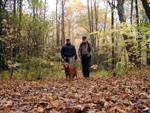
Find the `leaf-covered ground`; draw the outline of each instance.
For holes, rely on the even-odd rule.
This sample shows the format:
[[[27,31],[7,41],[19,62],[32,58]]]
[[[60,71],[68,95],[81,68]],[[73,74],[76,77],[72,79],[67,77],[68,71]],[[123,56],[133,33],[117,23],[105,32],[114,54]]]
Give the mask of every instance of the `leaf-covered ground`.
[[[150,68],[148,67],[142,70],[132,71],[121,77],[93,77],[89,79],[83,79],[83,78],[73,81],[69,82],[64,79],[54,79],[42,81],[17,81],[13,80],[11,81],[0,81],[0,113],[150,113]]]

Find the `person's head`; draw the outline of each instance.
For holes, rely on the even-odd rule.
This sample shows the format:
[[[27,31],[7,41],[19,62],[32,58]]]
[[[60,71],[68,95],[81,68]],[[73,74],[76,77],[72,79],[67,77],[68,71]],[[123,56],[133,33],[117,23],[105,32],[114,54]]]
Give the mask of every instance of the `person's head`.
[[[87,37],[85,36],[83,36],[82,39],[83,42],[87,42]]]
[[[70,39],[66,39],[66,44],[68,45],[72,44],[71,43]]]

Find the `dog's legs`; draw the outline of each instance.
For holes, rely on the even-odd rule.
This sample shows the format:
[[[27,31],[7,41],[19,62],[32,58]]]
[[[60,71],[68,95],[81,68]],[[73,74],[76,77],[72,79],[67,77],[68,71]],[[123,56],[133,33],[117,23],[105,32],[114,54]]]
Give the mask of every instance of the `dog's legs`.
[[[77,80],[77,75],[75,73],[73,77],[74,78]]]
[[[69,80],[69,75],[66,75],[66,80]]]
[[[74,77],[72,76],[71,76],[71,77],[72,82]]]
[[[72,81],[72,75],[69,75],[69,80]]]

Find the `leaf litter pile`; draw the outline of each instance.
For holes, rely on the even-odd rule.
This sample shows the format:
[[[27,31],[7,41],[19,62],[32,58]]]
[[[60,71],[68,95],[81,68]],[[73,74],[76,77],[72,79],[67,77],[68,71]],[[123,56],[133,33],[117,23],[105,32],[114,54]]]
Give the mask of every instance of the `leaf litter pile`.
[[[7,81],[0,81],[0,113],[150,113],[150,68],[144,68],[146,69],[135,71],[131,71],[126,75],[119,77],[93,77],[89,79],[83,79],[83,78],[69,82],[64,79],[54,79],[39,81],[21,81],[17,80]]]

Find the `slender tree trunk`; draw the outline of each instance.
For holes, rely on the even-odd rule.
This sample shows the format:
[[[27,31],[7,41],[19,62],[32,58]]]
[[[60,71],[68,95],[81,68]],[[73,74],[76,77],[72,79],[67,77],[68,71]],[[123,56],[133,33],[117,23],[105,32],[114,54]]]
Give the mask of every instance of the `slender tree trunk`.
[[[40,53],[43,58],[45,48],[46,46],[45,39],[46,41],[46,34],[45,29],[43,34],[43,30],[41,30],[42,40],[42,45],[41,52]],[[46,14],[47,4],[47,0],[44,0],[44,11],[43,15],[44,17],[44,21],[46,21]]]
[[[0,38],[2,35],[2,0],[0,0]],[[2,55],[2,48],[3,50],[2,45],[2,41],[0,39],[0,71],[1,73],[3,62],[2,64],[3,60],[2,62],[3,57],[2,59],[3,56]]]
[[[133,15],[133,0],[131,0],[131,8],[130,19],[130,23],[132,26],[133,21],[132,23]]]
[[[20,53],[21,49],[20,51],[22,45],[20,40],[21,36],[21,31],[22,27],[21,29],[22,16],[22,4],[23,0],[19,0],[19,21],[18,34],[17,32],[18,36],[18,46],[19,44],[18,49],[18,54],[20,54]]]
[[[9,79],[11,80],[13,77],[14,69],[12,67],[10,70],[10,74]]]
[[[88,12],[88,16],[89,28],[90,34],[92,32],[91,25],[91,19],[90,6],[90,0],[87,0],[87,6]]]
[[[137,58],[138,62],[136,63],[139,63],[135,65],[139,66],[137,65],[141,66],[141,40],[142,40],[140,36],[139,35],[140,31],[138,27],[139,27],[139,15],[138,2],[139,1],[135,0],[135,4],[136,14],[136,18],[137,30],[137,34],[138,38],[137,36],[138,44],[138,51],[139,49],[138,53],[139,51],[138,56],[138,60]]]
[[[94,0],[94,5],[95,17],[95,30],[98,31],[98,9],[97,0]]]
[[[136,14],[136,20],[138,27],[139,25],[139,11],[138,6],[138,2],[139,1],[135,0],[135,4]]]
[[[93,47],[93,55],[92,62],[95,63],[96,61],[96,53],[95,55],[96,51],[96,43],[94,34],[89,35],[91,36],[91,43]],[[90,13],[91,17],[91,26],[90,24],[91,28],[91,31],[93,34],[94,30],[94,11],[93,4],[94,6],[93,1],[93,0],[90,1],[90,4],[91,8],[90,6],[91,15]]]
[[[147,48],[147,53],[146,51],[147,56],[146,61],[147,59],[147,65],[150,65],[150,43],[148,43],[146,44]],[[147,41],[149,38],[149,36],[146,36]]]
[[[106,9],[104,22],[104,31],[103,31],[105,35],[107,25],[107,21],[108,9],[108,3],[106,3]],[[103,44],[105,44],[105,37],[103,35]]]
[[[94,30],[94,22],[93,9],[93,4],[92,0],[91,1],[91,5],[90,3],[91,7],[91,32],[95,31]],[[92,37],[93,38],[93,34]],[[93,39],[93,40],[94,40],[95,39]]]
[[[2,15],[3,11],[2,8],[3,10],[2,5],[3,5],[2,0],[0,0],[0,37],[2,34],[2,18],[3,20]]]
[[[71,20],[68,20],[68,37],[72,36],[71,35]]]
[[[13,7],[14,18],[16,15],[16,0],[14,0]]]
[[[45,0],[44,3],[44,21],[46,18],[46,8],[47,0]]]
[[[148,1],[149,0],[141,0],[144,8],[145,10],[145,12],[150,22],[150,7]]]
[[[6,59],[6,55],[5,57],[6,53],[6,44],[2,41],[0,39],[0,71],[6,69],[7,69]],[[2,19],[8,19],[3,16],[6,14],[7,14],[5,10],[7,0],[0,0],[0,36],[2,38],[1,36],[4,36],[5,34],[5,32],[3,32],[3,28],[6,26],[4,26],[2,21],[4,20]]]
[[[116,76],[115,67],[116,69],[116,64],[115,59],[116,61],[115,54],[115,44],[114,33],[112,33],[112,66],[113,76]],[[114,9],[115,8],[111,7],[111,29],[114,29]],[[112,5],[114,5],[114,0],[112,0]]]
[[[59,28],[60,30],[59,22],[58,18],[59,20],[58,15],[58,6],[59,0],[56,0],[56,44],[58,48],[60,45],[60,31]]]
[[[61,35],[62,45],[65,44],[65,29],[64,20],[65,22],[64,17],[65,16],[64,7],[65,3],[64,0],[62,0],[62,4],[61,2],[62,6],[62,11],[61,24]]]
[[[17,18],[16,11],[16,5],[17,1],[15,0],[14,0],[13,7],[13,25],[14,23],[13,28],[13,35],[15,40],[11,40],[11,43],[13,46],[15,42],[15,45],[17,43],[16,40],[17,40],[16,37],[16,23],[17,25],[16,18]],[[11,47],[11,60],[14,60],[16,57],[16,49],[17,51],[16,46],[13,47],[12,45]]]
[[[99,1],[95,0],[94,1],[94,5],[95,19],[95,31],[98,31],[98,6],[97,2]],[[95,40],[94,44],[95,43],[95,47],[97,50],[98,44],[96,42],[97,42],[98,36],[96,33],[95,37],[94,42]]]

